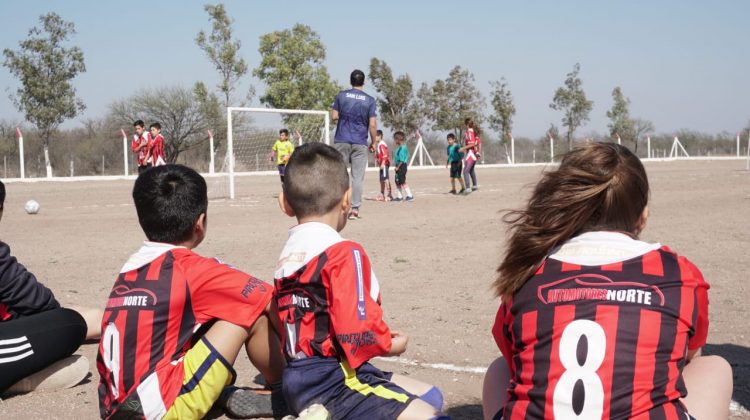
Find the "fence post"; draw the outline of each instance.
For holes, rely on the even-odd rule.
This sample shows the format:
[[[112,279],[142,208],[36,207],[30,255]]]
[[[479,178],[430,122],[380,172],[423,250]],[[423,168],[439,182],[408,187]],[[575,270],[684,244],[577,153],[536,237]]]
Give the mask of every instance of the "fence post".
[[[16,130],[17,134],[19,143],[20,166],[20,178],[25,178],[25,172],[24,151],[24,147],[23,136],[21,131],[19,127],[18,126]]]
[[[647,148],[648,158],[650,158],[652,157],[651,144],[651,140],[650,135],[647,135]]]
[[[214,147],[214,138],[212,133],[211,130],[208,130],[210,153],[209,174],[213,174],[215,170],[215,165],[214,156],[215,152]]]
[[[515,143],[513,135],[512,134],[510,135],[511,141],[511,158],[512,164],[515,164]]]
[[[124,175],[127,176],[129,171],[128,164],[128,155],[127,140],[127,136],[123,128],[120,129],[122,135],[123,145],[124,167]]]
[[[550,163],[554,163],[554,139],[552,135],[548,131],[548,135],[550,143]]]

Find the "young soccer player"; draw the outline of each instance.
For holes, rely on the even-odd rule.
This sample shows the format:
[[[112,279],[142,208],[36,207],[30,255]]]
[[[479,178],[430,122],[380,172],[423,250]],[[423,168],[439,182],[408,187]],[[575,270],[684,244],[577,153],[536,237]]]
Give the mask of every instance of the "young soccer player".
[[[133,139],[131,143],[131,149],[136,155],[136,162],[139,174],[151,167],[151,165],[147,163],[149,142],[148,135],[145,131],[145,124],[142,120],[138,120],[133,123],[135,134],[134,132]]]
[[[103,330],[97,360],[100,377],[99,396],[101,415],[107,418],[202,418],[218,399],[229,414],[235,417],[276,415],[281,406],[273,402],[283,401],[280,391],[281,372],[285,364],[275,326],[277,318],[270,285],[215,259],[202,257],[193,251],[206,236],[208,199],[206,181],[192,169],[179,165],[165,165],[152,168],[138,177],[132,193],[139,221],[147,239],[139,251],[132,255],[122,268],[109,297],[101,324]],[[234,382],[236,375],[232,366],[243,345],[250,360],[263,376],[272,391],[271,399],[245,390],[226,388]]]
[[[492,332],[504,357],[495,361],[486,374],[483,394],[485,418],[603,418],[726,419],[732,391],[732,373],[727,361],[717,356],[698,356],[708,334],[708,285],[695,265],[662,244],[641,242],[638,237],[647,224],[649,187],[643,164],[625,147],[611,143],[591,143],[566,154],[557,170],[545,173],[535,188],[525,209],[510,212],[505,219],[510,225],[511,237],[493,287],[502,300]]]
[[[279,137],[272,147],[272,152],[271,159],[275,156],[277,167],[282,184],[283,183],[286,165],[290,157],[294,150],[294,144],[289,140],[289,129],[283,128],[279,130]]]
[[[479,143],[477,139],[479,128],[475,122],[470,118],[466,118],[464,122],[466,128],[464,145],[460,150],[465,153],[463,173],[466,187],[465,193],[468,194],[478,189],[474,167],[478,159],[477,151]]]
[[[446,167],[450,166],[450,175],[451,187],[450,194],[455,194],[457,193],[455,185],[455,181],[458,180],[461,188],[458,194],[463,194],[465,191],[465,186],[464,181],[461,175],[462,163],[462,155],[460,151],[460,147],[456,142],[456,137],[452,132],[447,135],[448,148],[447,146],[447,160]]]
[[[383,140],[383,134],[382,130],[376,130],[376,137],[377,142],[376,153],[376,162],[379,168],[380,194],[377,199],[377,201],[391,201],[393,200],[391,184],[389,178],[389,171],[390,163],[388,147],[387,143]],[[387,186],[387,197],[385,194]]]
[[[410,189],[406,182],[406,178],[408,157],[408,150],[405,144],[405,134],[401,131],[397,131],[394,135],[394,141],[398,146],[394,154],[395,166],[395,181],[397,189],[397,196],[393,201],[403,201],[405,193],[405,201],[413,201],[414,198]]]
[[[280,207],[288,216],[297,218],[299,224],[290,230],[288,239],[281,253],[275,276],[275,296],[283,329],[282,342],[288,365],[283,374],[284,393],[291,410],[297,412],[313,402],[324,404],[334,419],[437,419],[442,406],[442,395],[438,389],[410,378],[381,371],[368,362],[372,357],[400,355],[406,350],[407,335],[390,329],[383,319],[378,283],[367,255],[361,245],[342,238],[339,233],[345,226],[351,205],[351,193],[346,165],[336,149],[321,143],[310,143],[298,148],[288,163],[283,192],[279,196]]]
[[[147,161],[151,166],[162,166],[166,164],[166,158],[164,146],[164,140],[161,134],[161,127],[160,123],[156,122],[151,124],[149,128],[150,133],[149,138],[149,142],[147,154],[148,154]]]
[[[0,240],[0,396],[30,392],[34,390],[67,388],[77,385],[89,374],[89,363],[85,357],[73,354],[86,339],[95,339],[99,337],[99,323],[102,313],[100,309],[80,307],[63,308],[50,290],[40,283],[37,278],[13,257],[7,244]],[[4,184],[0,181],[0,219],[3,212],[6,193]]]

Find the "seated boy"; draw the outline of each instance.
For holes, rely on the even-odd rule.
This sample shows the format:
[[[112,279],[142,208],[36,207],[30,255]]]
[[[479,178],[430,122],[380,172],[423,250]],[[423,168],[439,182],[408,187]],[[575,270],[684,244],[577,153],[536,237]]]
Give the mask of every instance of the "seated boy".
[[[306,406],[317,402],[324,405],[333,419],[424,419],[439,418],[443,400],[442,395],[437,388],[406,377],[381,371],[367,361],[374,357],[399,355],[406,350],[407,338],[405,334],[390,330],[384,321],[380,303],[379,286],[365,251],[358,243],[345,240],[337,233],[344,228],[351,205],[351,193],[346,165],[336,149],[321,143],[309,143],[297,148],[287,165],[284,187],[279,199],[283,212],[298,219],[299,224],[291,229],[275,273],[275,295],[282,327],[282,342],[288,365],[283,374],[284,395],[291,411],[299,413]]]
[[[107,418],[202,418],[219,398],[225,388],[233,383],[236,375],[232,366],[243,344],[251,361],[280,398],[281,373],[285,364],[279,345],[279,338],[273,324],[277,318],[272,300],[272,287],[264,282],[211,258],[205,258],[193,252],[206,235],[207,190],[205,181],[195,170],[179,165],[155,166],[139,176],[134,185],[133,196],[140,224],[148,240],[123,266],[109,297],[102,322],[102,334],[97,361],[100,376],[99,395],[101,416]],[[228,388],[221,398],[229,414],[236,417],[272,416],[271,399],[243,390]]]

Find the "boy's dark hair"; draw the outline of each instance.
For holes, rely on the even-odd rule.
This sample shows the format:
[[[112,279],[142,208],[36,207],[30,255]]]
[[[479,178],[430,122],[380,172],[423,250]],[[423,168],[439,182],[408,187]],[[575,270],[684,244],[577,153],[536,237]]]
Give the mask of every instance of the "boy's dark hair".
[[[353,87],[362,87],[364,84],[365,79],[365,75],[363,71],[356,69],[351,73],[350,78],[350,82]]]
[[[298,147],[291,156],[287,164],[283,184],[286,199],[298,218],[326,214],[335,208],[339,203],[349,187],[349,178],[346,165],[341,154],[334,148],[323,143],[311,142]]]
[[[376,135],[382,137],[383,135],[383,131],[379,129],[377,130],[376,131]]]
[[[161,126],[160,123],[156,122],[154,123],[152,123],[149,127],[149,129],[154,128],[161,130]]]
[[[6,193],[5,186],[0,180],[0,210],[4,208],[4,202],[6,197]]]
[[[201,213],[206,213],[208,204],[207,193],[207,186],[204,178],[192,169],[182,165],[168,164],[168,165],[153,167],[139,176],[135,183],[132,194],[138,216],[139,222],[147,238],[151,241],[175,244],[188,240],[192,233],[193,227]]]
[[[447,136],[447,139],[451,139],[455,140],[456,138],[455,134],[451,133],[450,132]]]
[[[405,139],[405,135],[403,131],[398,131],[394,133],[394,140],[399,141],[404,141]]]
[[[279,130],[279,135],[284,134],[289,135],[289,130],[285,128],[283,128]]]
[[[136,120],[133,124],[134,127],[140,126],[141,127],[145,127],[145,125],[144,121],[139,119],[140,120]]]

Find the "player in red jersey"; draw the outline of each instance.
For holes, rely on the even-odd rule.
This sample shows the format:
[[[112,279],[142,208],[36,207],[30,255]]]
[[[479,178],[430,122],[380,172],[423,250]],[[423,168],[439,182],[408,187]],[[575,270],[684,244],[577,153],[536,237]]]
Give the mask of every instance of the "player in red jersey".
[[[223,390],[234,382],[236,375],[232,366],[243,344],[249,358],[270,385],[275,399],[228,387],[221,401],[231,416],[244,417],[246,408],[260,410],[255,414],[269,416],[275,414],[272,400],[283,400],[279,383],[284,363],[275,324],[277,317],[272,299],[273,288],[268,284],[219,261],[201,256],[192,251],[206,236],[207,193],[205,180],[192,169],[179,165],[166,165],[153,168],[139,175],[132,192],[140,224],[148,240],[124,265],[109,296],[102,322],[102,333],[97,360],[100,377],[99,392],[100,411],[103,418],[201,418],[221,396]]]
[[[379,201],[392,201],[393,198],[392,193],[392,187],[389,178],[389,171],[390,163],[388,147],[387,143],[383,139],[383,134],[382,130],[376,130],[376,137],[377,142],[376,151],[376,162],[379,168],[380,194],[377,199]],[[385,193],[387,190],[387,196]]]
[[[135,132],[133,136],[133,140],[131,144],[131,149],[136,155],[136,162],[139,174],[148,169],[151,165],[147,163],[149,142],[148,133],[144,132],[145,125],[142,120],[138,120],[133,123]]]
[[[504,219],[510,224],[512,234],[494,286],[502,301],[492,332],[504,357],[495,361],[486,373],[483,398],[485,419],[562,418],[645,419],[727,418],[732,388],[731,366],[719,356],[697,356],[706,341],[708,326],[708,285],[697,268],[689,261],[660,244],[651,244],[637,240],[648,218],[648,180],[640,160],[626,148],[613,143],[592,143],[567,153],[557,170],[545,173],[535,189],[525,209],[511,212]]]
[[[166,164],[166,158],[164,146],[164,140],[161,134],[161,125],[157,122],[150,125],[149,130],[149,135],[147,163],[152,166],[161,166]]]
[[[281,253],[275,276],[275,299],[279,308],[283,347],[288,363],[283,375],[284,394],[291,410],[298,413],[309,404],[318,403],[324,405],[334,419],[426,419],[439,418],[443,397],[437,388],[406,377],[381,371],[368,362],[372,357],[401,355],[406,349],[407,335],[389,329],[383,319],[378,282],[372,270],[368,256],[359,244],[343,239],[338,232],[345,227],[351,204],[351,193],[346,165],[336,149],[321,143],[309,143],[298,148],[288,162],[284,185],[279,201],[284,212],[291,217],[296,217],[299,223],[290,230],[288,239]]]
[[[464,122],[466,129],[464,143],[460,150],[465,153],[464,160],[464,168],[463,172],[466,189],[467,194],[477,190],[478,188],[474,167],[479,157],[480,142],[479,137],[480,130],[477,124],[470,118],[466,118]]]

